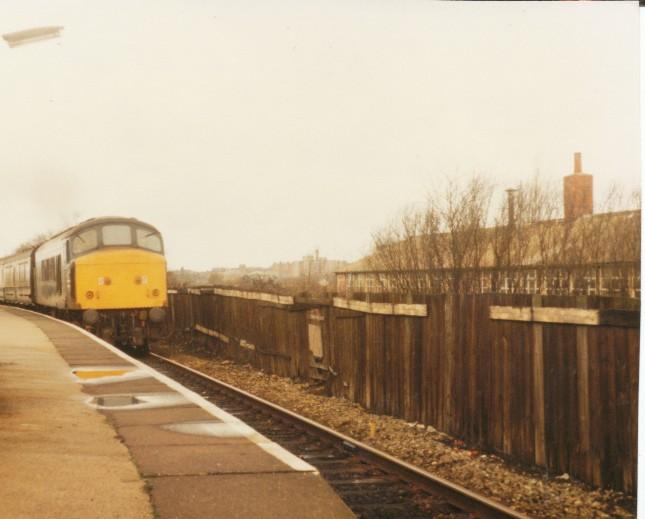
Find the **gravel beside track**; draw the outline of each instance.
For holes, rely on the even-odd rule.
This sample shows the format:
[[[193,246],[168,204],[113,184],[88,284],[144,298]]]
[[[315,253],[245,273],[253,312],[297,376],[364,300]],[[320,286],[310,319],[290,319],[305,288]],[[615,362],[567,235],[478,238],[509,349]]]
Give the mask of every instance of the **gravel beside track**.
[[[239,365],[224,359],[211,356],[208,351],[188,352],[158,344],[153,347],[153,351],[291,410],[412,464],[500,502],[531,516],[548,518],[567,517],[635,517],[635,499],[618,492],[607,490],[595,490],[573,480],[567,475],[548,475],[538,471],[531,471],[510,464],[493,455],[466,449],[463,443],[428,426],[413,424],[388,416],[371,414],[357,404],[339,398],[324,396],[322,387],[312,384],[295,382],[287,378],[265,374],[247,365]]]

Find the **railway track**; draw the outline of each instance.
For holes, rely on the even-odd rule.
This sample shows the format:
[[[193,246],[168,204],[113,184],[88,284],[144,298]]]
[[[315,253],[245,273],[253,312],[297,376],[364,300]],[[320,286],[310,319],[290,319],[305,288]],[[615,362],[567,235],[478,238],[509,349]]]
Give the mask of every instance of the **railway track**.
[[[527,519],[527,516],[453,483],[433,475],[295,413],[185,366],[156,354],[151,354],[142,361],[186,386],[229,413],[237,417],[262,434],[314,466],[360,519],[378,519],[442,517],[519,518]]]

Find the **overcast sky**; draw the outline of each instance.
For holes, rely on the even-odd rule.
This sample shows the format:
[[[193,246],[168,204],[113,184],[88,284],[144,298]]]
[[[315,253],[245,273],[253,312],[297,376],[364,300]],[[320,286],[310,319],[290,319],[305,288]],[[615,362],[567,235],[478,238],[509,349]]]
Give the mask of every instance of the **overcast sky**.
[[[537,171],[552,182],[571,172],[573,151],[582,151],[584,171],[594,174],[596,192],[600,197],[613,180],[631,189],[640,184],[638,3],[435,3],[424,1],[174,1],[109,2],[4,0],[0,5],[0,34],[45,25],[64,25],[61,38],[10,49],[3,41],[0,50],[0,219],[0,256],[38,233],[103,214],[133,216],[152,223],[164,233],[169,266],[200,269],[244,264],[262,266],[281,260],[295,260],[317,247],[325,257],[354,260],[369,251],[370,234],[449,176],[489,175],[500,192]]]

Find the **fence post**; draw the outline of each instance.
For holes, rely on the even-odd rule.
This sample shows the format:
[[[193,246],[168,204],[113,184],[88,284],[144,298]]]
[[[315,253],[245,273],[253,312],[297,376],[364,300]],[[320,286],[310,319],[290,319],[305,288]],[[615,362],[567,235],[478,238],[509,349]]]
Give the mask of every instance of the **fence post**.
[[[588,479],[591,475],[590,452],[590,410],[589,387],[589,363],[588,340],[588,330],[586,326],[576,326],[576,336],[577,376],[579,427],[580,454],[582,458],[581,464],[584,468],[584,477]]]
[[[455,295],[450,293],[445,296],[444,310],[445,322],[445,339],[444,343],[445,351],[445,370],[443,374],[444,380],[444,420],[446,431],[450,433],[454,433],[454,400],[453,393],[454,389],[453,385],[454,371],[455,344],[454,321],[454,307]]]
[[[546,466],[545,427],[545,403],[544,380],[543,332],[543,324],[539,323],[533,323],[533,369],[534,433],[535,455],[535,464],[542,466]],[[541,306],[541,295],[534,295],[532,298],[532,307]]]

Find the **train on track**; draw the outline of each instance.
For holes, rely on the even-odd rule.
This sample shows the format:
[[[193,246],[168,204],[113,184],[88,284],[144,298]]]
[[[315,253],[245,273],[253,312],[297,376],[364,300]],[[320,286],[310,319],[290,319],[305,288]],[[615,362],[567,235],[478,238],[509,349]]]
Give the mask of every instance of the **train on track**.
[[[115,217],[103,217],[91,219],[69,228],[34,246],[0,259],[0,303],[27,305],[65,319],[83,324],[85,328],[118,345],[147,351],[151,331],[154,325],[164,320],[167,301],[166,265],[162,236],[153,226],[133,218]]]

